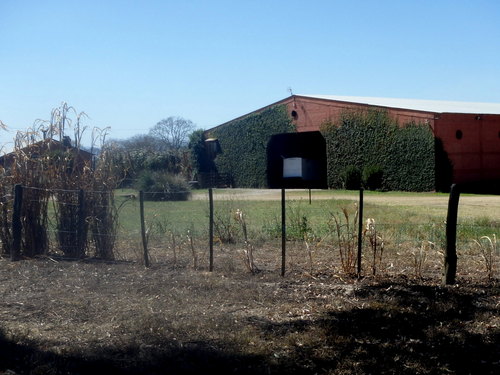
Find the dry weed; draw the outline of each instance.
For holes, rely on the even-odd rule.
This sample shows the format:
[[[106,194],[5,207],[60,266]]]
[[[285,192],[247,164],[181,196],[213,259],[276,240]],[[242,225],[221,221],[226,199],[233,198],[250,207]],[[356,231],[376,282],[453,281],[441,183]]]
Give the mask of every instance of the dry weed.
[[[494,269],[495,257],[498,252],[496,236],[494,233],[491,237],[487,236],[483,236],[478,240],[473,240],[479,249],[484,261],[484,263],[488,279],[492,280],[494,276]]]

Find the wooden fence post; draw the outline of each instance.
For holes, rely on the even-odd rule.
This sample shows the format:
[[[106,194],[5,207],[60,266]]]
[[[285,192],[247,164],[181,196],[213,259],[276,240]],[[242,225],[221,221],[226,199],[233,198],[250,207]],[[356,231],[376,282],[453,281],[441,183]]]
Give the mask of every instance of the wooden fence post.
[[[214,226],[214,215],[213,194],[213,189],[209,188],[208,194],[209,192],[209,271],[212,272],[213,270],[213,248]]]
[[[357,277],[359,278],[361,277],[362,265],[362,241],[363,219],[363,209],[364,203],[363,192],[363,188],[360,188],[359,195],[359,204],[358,227],[358,242],[357,265]]]
[[[457,263],[456,243],[457,225],[458,209],[460,193],[460,187],[454,183],[451,187],[449,199],[446,226],[446,250],[444,262],[444,269],[443,284],[447,285],[451,285],[455,283]]]
[[[14,190],[14,201],[13,205],[12,226],[12,230],[13,240],[12,244],[10,257],[11,261],[15,261],[20,258],[21,250],[22,230],[21,213],[23,197],[23,190],[22,185],[16,183]]]
[[[283,277],[285,276],[286,266],[286,209],[285,190],[286,189],[282,188],[281,193],[281,202],[282,224],[282,259],[281,276]]]
[[[147,245],[147,240],[145,223],[144,210],[144,193],[142,190],[139,192],[140,202],[140,210],[141,230],[142,240],[144,252],[144,261],[145,267],[149,267],[150,263],[149,262],[148,250]]]

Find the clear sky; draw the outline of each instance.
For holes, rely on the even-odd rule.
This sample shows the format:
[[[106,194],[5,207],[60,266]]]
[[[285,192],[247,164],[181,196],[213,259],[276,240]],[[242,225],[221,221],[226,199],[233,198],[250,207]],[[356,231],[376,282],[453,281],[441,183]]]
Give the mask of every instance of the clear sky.
[[[121,139],[145,133],[161,119],[171,116],[180,116],[193,121],[200,128],[207,129],[287,97],[291,88],[294,94],[368,96],[500,103],[500,0],[253,0],[136,0],[0,0],[0,118],[12,131],[0,133],[0,144],[12,140],[14,131],[27,129],[37,119],[49,119],[51,110],[64,102],[91,116],[86,125],[111,128],[110,137]]]

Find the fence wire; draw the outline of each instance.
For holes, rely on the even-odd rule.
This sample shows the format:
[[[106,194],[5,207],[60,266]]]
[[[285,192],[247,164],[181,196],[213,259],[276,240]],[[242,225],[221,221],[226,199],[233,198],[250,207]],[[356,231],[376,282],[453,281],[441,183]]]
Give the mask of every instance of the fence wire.
[[[25,206],[47,206],[46,221],[28,216],[28,210],[23,218],[24,230],[28,228],[27,223],[46,226],[43,237],[47,244],[41,255],[70,255],[84,249],[83,257],[103,256],[103,251],[112,251],[111,259],[144,263],[144,243],[142,239],[138,192],[119,189],[112,194],[108,191],[87,191],[83,193],[88,202],[93,202],[92,211],[86,211],[83,223],[78,220],[79,198],[80,190],[50,190],[24,186],[26,195]],[[289,199],[286,203],[286,265],[287,273],[306,273],[314,276],[340,274],[354,270],[352,254],[357,248],[357,209],[354,202],[317,200],[310,201]],[[214,269],[223,272],[279,272],[281,265],[281,204],[279,200],[251,200],[252,191],[246,199],[232,195],[230,189],[215,193],[214,204],[213,229]],[[371,207],[366,208],[363,220],[362,265],[364,275],[402,274],[423,277],[435,277],[442,272],[443,254],[445,246],[445,215],[422,220],[420,216],[394,215]],[[202,270],[209,268],[209,195],[204,191],[182,191],[183,201],[173,201],[162,191],[144,192],[144,223],[148,260],[153,264],[161,264],[173,267],[192,267]],[[457,247],[459,258],[459,272],[465,275],[475,272],[483,272],[490,266],[498,276],[500,248],[496,240],[500,234],[500,222],[483,218],[475,221],[459,220],[457,231]],[[4,193],[0,200],[1,214],[0,232],[4,256],[10,251],[13,195]],[[67,227],[62,227],[60,215],[66,209],[72,217]],[[36,250],[35,242],[24,237],[23,246],[31,246]],[[367,218],[374,218],[374,228],[368,228]],[[105,227],[101,225],[110,218],[116,220]],[[487,257],[494,260],[488,267]],[[110,248],[97,250],[98,246]]]

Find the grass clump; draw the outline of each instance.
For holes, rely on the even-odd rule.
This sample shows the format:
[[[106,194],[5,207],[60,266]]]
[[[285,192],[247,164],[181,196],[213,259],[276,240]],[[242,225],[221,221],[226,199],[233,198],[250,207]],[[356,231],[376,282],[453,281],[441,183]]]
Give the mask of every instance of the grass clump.
[[[191,194],[189,185],[185,179],[179,175],[175,175],[168,172],[146,170],[140,175],[136,184],[136,189],[144,192],[144,199],[154,201],[183,201],[188,200]]]
[[[341,266],[344,273],[350,275],[355,275],[355,270],[357,243],[358,208],[356,204],[353,212],[351,212],[346,208],[342,206],[342,215],[333,213],[331,213],[330,225],[331,231],[334,235],[334,242],[338,249],[340,258]]]

